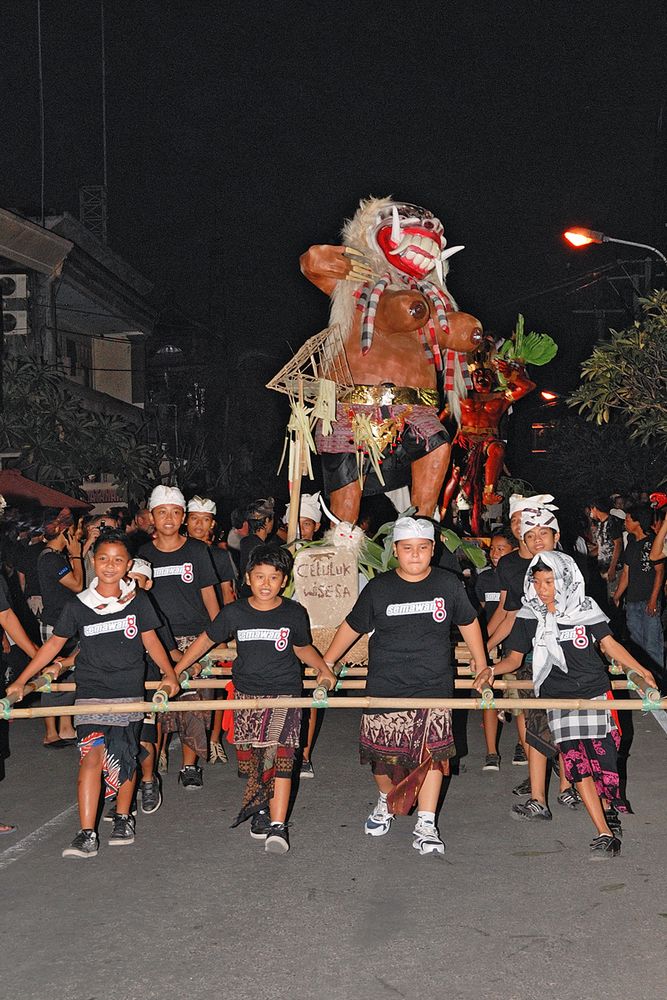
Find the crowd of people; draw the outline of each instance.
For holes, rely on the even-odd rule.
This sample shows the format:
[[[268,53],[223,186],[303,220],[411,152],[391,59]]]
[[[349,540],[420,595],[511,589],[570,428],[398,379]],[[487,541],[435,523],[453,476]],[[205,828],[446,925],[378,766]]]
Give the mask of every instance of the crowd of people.
[[[226,538],[218,533],[216,504],[197,495],[187,502],[178,487],[159,485],[130,521],[122,508],[83,518],[69,510],[11,514],[4,522],[0,608],[7,694],[20,699],[30,678],[54,664],[61,680],[76,680],[76,691],[41,694],[42,705],[55,708],[44,721],[43,746],[49,750],[78,749],[80,829],[62,856],[93,859],[99,850],[99,816],[111,823],[109,846],[128,846],[134,842],[137,804],[144,815],[156,812],[162,803],[162,779],[176,745],[180,744],[179,786],[189,792],[203,788],[203,765],[228,762],[222,732],[223,712],[197,708],[215,694],[203,687],[181,688],[183,676],[198,676],[205,653],[234,640],[233,693],[236,699],[282,699],[275,707],[250,707],[234,714],[233,741],[239,773],[247,780],[235,826],[248,821],[250,833],[271,854],[289,851],[288,817],[294,777],[313,778],[311,755],[318,713],[285,706],[283,700],[302,695],[304,665],[314,668],[318,683],[334,687],[336,669],[360,635],[370,634],[366,694],[381,698],[450,699],[454,694],[453,640],[458,634],[469,647],[478,691],[503,674],[533,682],[536,697],[597,699],[600,708],[574,711],[537,708],[515,716],[518,737],[511,762],[529,769],[509,814],[519,822],[551,821],[547,792],[551,773],[558,777],[560,805],[587,811],[595,829],[591,858],[616,857],[620,852],[625,799],[617,771],[622,724],[606,703],[611,694],[609,659],[666,692],[662,616],[667,548],[667,496],[594,498],[589,504],[579,532],[562,538],[553,495],[511,496],[508,527],[497,527],[487,539],[489,566],[478,572],[439,547],[436,521],[401,515],[393,525],[394,568],[369,580],[325,651],[314,648],[307,611],[283,593],[290,580],[293,560],[272,499],[261,499],[233,512]],[[417,812],[412,844],[421,855],[445,851],[436,821],[444,780],[457,753],[450,709],[364,710],[360,732],[360,758],[371,767],[379,798],[363,829],[372,838],[387,835],[396,816]],[[512,713],[482,712],[486,749],[483,771],[499,771],[501,734]],[[145,681],[158,679],[177,709],[155,717],[123,707],[145,699]],[[305,495],[299,511],[299,538],[312,541],[323,529],[318,498]],[[69,703],[86,708],[74,718],[54,711]],[[6,722],[0,752],[3,767],[8,750]],[[16,828],[5,822],[0,833],[11,834]]]

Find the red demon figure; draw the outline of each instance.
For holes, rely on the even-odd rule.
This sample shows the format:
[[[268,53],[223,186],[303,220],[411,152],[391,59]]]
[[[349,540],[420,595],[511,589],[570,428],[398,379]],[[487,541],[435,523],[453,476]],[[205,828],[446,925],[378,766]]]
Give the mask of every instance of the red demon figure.
[[[358,516],[362,490],[357,456],[378,456],[376,464],[367,458],[363,465],[364,488],[367,493],[390,491],[407,484],[411,478],[411,501],[420,513],[433,516],[450,460],[450,438],[438,415],[445,395],[449,400],[450,410],[458,417],[458,400],[471,385],[465,357],[476,349],[483,337],[480,321],[458,309],[446,286],[447,258],[462,247],[447,249],[441,222],[426,209],[385,198],[365,200],[343,231],[344,246],[314,245],[301,258],[301,272],[332,299],[331,324],[341,330],[354,388],[338,397],[333,433],[325,435],[319,426],[316,441],[332,512],[340,519],[354,523]]]
[[[474,534],[479,534],[482,529],[481,516],[483,507],[501,502],[503,498],[496,492],[498,480],[504,465],[505,445],[500,433],[500,425],[503,417],[514,403],[535,389],[535,383],[528,377],[525,365],[516,360],[508,361],[494,356],[495,346],[492,341],[485,341],[485,349],[480,350],[475,361],[470,364],[472,389],[460,402],[460,426],[454,440],[454,464],[445,489],[442,513],[446,510],[455,495],[460,491],[466,496],[471,508],[471,526]]]

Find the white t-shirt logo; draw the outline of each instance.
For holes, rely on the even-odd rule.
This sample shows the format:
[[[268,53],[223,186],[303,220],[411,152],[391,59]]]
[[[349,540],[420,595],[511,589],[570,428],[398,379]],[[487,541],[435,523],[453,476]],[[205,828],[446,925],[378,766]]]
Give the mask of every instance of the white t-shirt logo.
[[[281,651],[287,649],[290,633],[290,627],[283,627],[276,629],[261,628],[245,629],[239,629],[237,632],[237,642],[241,641],[268,641],[273,642],[276,650]]]
[[[138,633],[137,619],[135,615],[129,615],[124,618],[101,622],[84,626],[82,630],[84,636],[93,636],[117,632],[123,632],[127,638],[132,639],[136,637]]]
[[[430,614],[436,622],[443,622],[447,616],[444,597],[437,597],[430,601],[410,602],[398,604],[391,604],[387,606],[386,613],[388,617],[424,614]]]
[[[174,576],[179,576],[184,583],[192,583],[194,579],[193,565],[190,561],[185,563],[176,565],[161,567],[153,567],[153,579]]]

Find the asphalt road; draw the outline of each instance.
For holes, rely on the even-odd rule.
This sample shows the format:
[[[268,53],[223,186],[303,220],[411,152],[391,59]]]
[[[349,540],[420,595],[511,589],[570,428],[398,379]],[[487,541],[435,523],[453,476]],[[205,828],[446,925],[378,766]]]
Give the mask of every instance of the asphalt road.
[[[586,815],[553,804],[553,822],[523,825],[510,820],[511,789],[527,772],[510,764],[514,732],[503,733],[504,763],[499,774],[481,773],[482,745],[479,714],[469,720],[466,771],[452,779],[438,823],[447,848],[444,858],[419,856],[411,847],[412,819],[399,818],[385,839],[366,838],[361,827],[375,797],[369,772],[359,766],[356,754],[357,711],[328,712],[313,757],[317,777],[301,783],[291,821],[292,852],[284,856],[267,855],[245,828],[230,830],[243,788],[233,764],[207,768],[202,792],[186,792],[176,785],[176,764],[164,780],[165,804],[154,816],[139,816],[134,846],[108,848],[109,824],[101,824],[101,850],[94,861],[63,860],[59,854],[79,828],[75,805],[76,750],[42,750],[39,723],[12,723],[12,755],[0,793],[0,817],[20,825],[16,835],[0,839],[1,994],[9,1000],[247,1000],[446,998],[450,1000],[623,1000],[664,997],[667,888],[663,874],[667,789],[665,736],[651,720],[637,715],[635,739],[628,765],[628,792],[635,814],[626,818],[622,857],[594,865],[587,856],[592,827]]]

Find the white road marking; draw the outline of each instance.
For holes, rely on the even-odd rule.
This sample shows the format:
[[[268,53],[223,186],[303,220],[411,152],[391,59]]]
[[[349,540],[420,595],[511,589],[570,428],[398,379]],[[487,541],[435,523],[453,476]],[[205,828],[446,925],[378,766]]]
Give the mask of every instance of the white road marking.
[[[77,810],[79,804],[75,803],[17,842],[0,853],[0,870],[6,868],[51,835],[54,829],[63,823]]]

